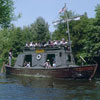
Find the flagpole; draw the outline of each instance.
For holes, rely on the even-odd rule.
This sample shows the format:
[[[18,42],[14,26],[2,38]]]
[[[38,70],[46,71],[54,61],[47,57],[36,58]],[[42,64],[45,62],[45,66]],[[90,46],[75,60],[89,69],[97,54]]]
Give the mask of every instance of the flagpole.
[[[69,24],[69,20],[67,12],[66,8],[66,2],[64,6],[62,9],[61,9],[59,13],[64,12],[66,12],[65,14],[67,15],[65,15],[66,19],[65,17],[64,22],[67,22],[67,29],[66,33],[68,34],[68,41],[70,53],[71,61],[72,64],[76,63],[75,62],[74,58],[72,54],[71,41],[70,35]],[[56,20],[58,21],[54,21],[53,23],[62,22],[62,20]]]
[[[66,8],[66,2],[65,4],[65,10],[66,14],[65,12],[66,16],[66,19],[65,19],[67,22],[67,29],[66,33],[68,34],[68,40],[70,52],[71,59],[71,63],[75,63],[74,58],[72,54],[71,39],[70,36],[69,24],[69,20]]]

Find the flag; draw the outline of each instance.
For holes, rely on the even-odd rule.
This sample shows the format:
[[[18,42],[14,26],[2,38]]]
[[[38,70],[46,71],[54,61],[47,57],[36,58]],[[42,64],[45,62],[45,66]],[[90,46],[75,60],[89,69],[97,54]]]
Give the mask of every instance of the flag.
[[[72,20],[76,21],[80,20],[80,16],[76,16],[78,17],[74,17],[67,20],[69,21],[73,21]]]
[[[55,25],[59,24],[62,20],[57,20],[55,21],[51,22]]]
[[[72,20],[77,20],[75,21],[80,20],[80,16],[75,18]]]
[[[60,11],[59,9],[59,14],[63,13],[64,11],[65,13],[66,7],[65,5]]]
[[[68,21],[69,22],[73,20],[76,21],[80,20],[80,17],[82,16],[78,16],[68,19],[62,20],[64,19],[57,20],[53,22],[51,22],[55,25],[56,25],[60,23],[64,23]]]

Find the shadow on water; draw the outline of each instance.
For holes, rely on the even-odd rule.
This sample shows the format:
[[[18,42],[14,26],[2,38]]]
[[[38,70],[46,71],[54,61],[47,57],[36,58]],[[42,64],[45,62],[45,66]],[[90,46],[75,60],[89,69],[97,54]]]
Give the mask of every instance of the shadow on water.
[[[61,79],[47,78],[36,78],[32,77],[18,76],[6,76],[7,79],[12,79],[16,81],[16,83],[20,84],[26,87],[37,88],[60,88],[65,89],[78,88],[80,86],[86,86],[89,87],[87,86],[94,88],[95,88],[95,81],[82,80],[76,79],[78,80],[66,79]]]
[[[15,97],[15,99],[14,100],[98,100],[100,99],[99,94],[100,96],[100,79],[96,79],[91,81],[85,80],[75,80],[67,79],[69,80],[64,79],[60,79],[46,78],[36,78],[32,77],[12,76],[8,76],[0,74],[0,88],[5,85],[6,91],[4,90],[3,92],[7,94],[7,90],[9,95],[7,95],[4,97],[1,96],[2,93],[0,93],[0,100],[6,100],[5,97],[8,100],[13,100],[13,97]]]

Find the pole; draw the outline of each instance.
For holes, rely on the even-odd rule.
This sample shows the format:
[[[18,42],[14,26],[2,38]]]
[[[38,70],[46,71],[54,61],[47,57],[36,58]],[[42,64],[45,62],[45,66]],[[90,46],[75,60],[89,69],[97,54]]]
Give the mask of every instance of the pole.
[[[5,63],[4,61],[1,69],[1,73],[3,73],[5,69]]]
[[[65,19],[67,22],[67,29],[66,33],[68,34],[68,40],[70,52],[71,59],[71,63],[75,63],[74,58],[72,54],[71,41],[70,34],[69,25],[69,21],[68,17],[67,10],[64,11],[66,11],[65,15],[66,13],[66,19]],[[65,4],[65,10],[66,8],[66,2]]]

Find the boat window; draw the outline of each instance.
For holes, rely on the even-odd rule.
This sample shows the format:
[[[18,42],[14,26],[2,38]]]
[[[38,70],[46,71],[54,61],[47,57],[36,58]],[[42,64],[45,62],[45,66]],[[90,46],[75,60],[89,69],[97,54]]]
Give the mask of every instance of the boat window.
[[[55,54],[47,54],[46,60],[49,60],[52,67],[53,63],[53,62],[57,61],[55,59]]]
[[[62,52],[60,52],[59,54],[60,58],[62,56]]]
[[[68,55],[68,61],[71,62],[71,57],[72,56]]]
[[[32,66],[32,55],[25,55],[24,64],[23,63],[24,67],[28,64],[29,66]],[[29,64],[30,64],[31,65],[29,65]]]

